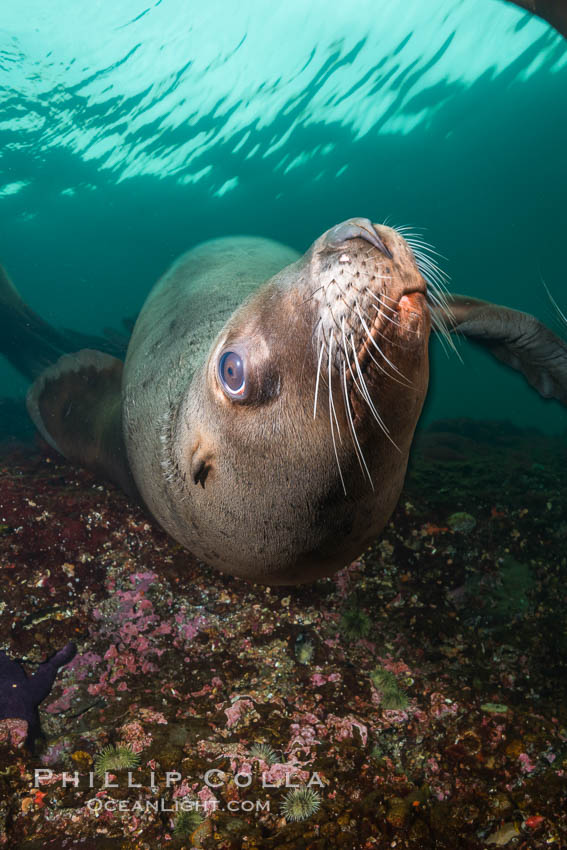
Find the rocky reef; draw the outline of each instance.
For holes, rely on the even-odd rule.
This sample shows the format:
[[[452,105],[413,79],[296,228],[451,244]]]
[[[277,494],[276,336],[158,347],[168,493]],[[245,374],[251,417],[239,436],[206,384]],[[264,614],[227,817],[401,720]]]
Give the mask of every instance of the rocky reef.
[[[404,496],[385,533],[360,559],[331,578],[297,588],[265,588],[218,574],[173,543],[115,488],[69,466],[44,446],[6,441],[0,459],[0,649],[20,660],[29,675],[56,649],[73,641],[79,649],[39,708],[44,736],[31,752],[25,745],[26,732],[9,719],[0,721],[0,846],[15,848],[187,848],[303,850],[382,848],[540,848],[567,844],[567,440],[498,423],[463,421],[438,422],[417,439]]]

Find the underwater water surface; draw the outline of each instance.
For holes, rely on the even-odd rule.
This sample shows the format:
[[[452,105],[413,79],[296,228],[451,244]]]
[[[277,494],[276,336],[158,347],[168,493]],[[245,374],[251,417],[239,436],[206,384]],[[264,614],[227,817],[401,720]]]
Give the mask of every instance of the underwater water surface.
[[[456,342],[460,357],[432,339],[432,380],[399,503],[380,537],[338,573],[305,585],[265,587],[219,572],[173,541],[143,507],[96,473],[69,463],[38,438],[24,408],[27,381],[0,356],[0,844],[12,850],[200,848],[204,850],[485,850],[492,845],[539,849],[567,846],[567,453],[565,406],[541,399],[520,377],[465,340]],[[0,3],[0,260],[28,305],[53,326],[96,336],[135,318],[154,282],[180,254],[203,240],[240,233],[273,238],[303,252],[322,232],[353,216],[415,228],[431,246],[454,291],[533,313],[567,339],[567,296],[564,249],[567,226],[567,41],[543,21],[504,0],[289,0],[285,3],[178,0],[21,0]]]
[[[28,303],[55,325],[96,332],[136,313],[153,283],[175,257],[201,239],[237,233],[271,236],[303,251],[322,231],[352,215],[416,226],[441,253],[454,290],[530,311],[553,323],[554,318],[543,280],[561,305],[565,274],[561,247],[566,225],[564,152],[567,147],[567,53],[563,39],[544,22],[501,0],[446,0],[357,4],[356,15],[346,3],[290,3],[267,10],[262,0],[230,6],[221,0],[203,5],[163,0],[150,5],[139,2],[91,3],[78,14],[73,3],[24,2],[1,7],[0,250],[3,262]],[[538,399],[515,377],[464,345],[464,368],[455,356],[446,360],[434,345],[434,376],[425,420],[449,415],[504,418],[554,431],[562,430],[562,412]],[[24,391],[23,382],[3,362],[0,375],[6,395]]]

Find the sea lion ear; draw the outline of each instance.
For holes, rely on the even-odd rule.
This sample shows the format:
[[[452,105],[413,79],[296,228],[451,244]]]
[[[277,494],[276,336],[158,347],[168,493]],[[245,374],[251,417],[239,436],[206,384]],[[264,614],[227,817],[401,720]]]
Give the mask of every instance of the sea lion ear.
[[[139,498],[129,466],[122,433],[121,400],[121,385],[123,362],[100,351],[84,349],[76,353],[64,355],[41,374],[29,389],[26,401],[28,412],[37,428],[49,445],[73,463],[91,469],[118,484],[130,495]]]
[[[460,333],[486,348],[497,358],[512,368],[522,372],[527,381],[544,398],[554,399],[567,406],[567,343],[559,337],[532,315],[477,299],[456,295],[448,297],[448,309],[432,308],[437,325],[443,325],[453,332]]]

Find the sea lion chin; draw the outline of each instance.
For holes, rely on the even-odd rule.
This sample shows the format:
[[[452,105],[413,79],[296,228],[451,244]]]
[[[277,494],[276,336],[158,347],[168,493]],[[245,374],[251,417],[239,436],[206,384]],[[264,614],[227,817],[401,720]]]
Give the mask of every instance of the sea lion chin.
[[[355,217],[332,228],[317,239],[303,256],[274,241],[249,237],[222,238],[198,245],[178,260],[153,288],[136,322],[124,363],[105,352],[86,349],[59,357],[77,337],[56,332],[27,307],[0,268],[0,317],[7,333],[0,337],[4,352],[25,375],[37,376],[28,393],[28,411],[47,442],[70,460],[106,475],[140,501],[171,536],[206,562],[230,574],[269,584],[294,584],[330,574],[360,554],[384,528],[400,496],[413,435],[427,391],[430,326],[449,340],[455,330],[484,346],[501,361],[518,370],[541,395],[567,405],[567,345],[533,316],[469,297],[444,295],[436,282],[439,273],[420,245],[399,231]]]

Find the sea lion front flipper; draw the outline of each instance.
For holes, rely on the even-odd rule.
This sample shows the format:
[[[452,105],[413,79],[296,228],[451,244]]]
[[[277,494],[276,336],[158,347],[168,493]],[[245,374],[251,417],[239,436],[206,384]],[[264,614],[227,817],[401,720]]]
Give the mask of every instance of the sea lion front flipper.
[[[31,386],[27,396],[28,413],[45,440],[56,450],[73,463],[91,469],[118,484],[131,496],[139,498],[129,466],[122,433],[121,408],[121,385],[123,362],[100,351],[85,349],[73,354],[65,354],[52,366],[45,370]]]
[[[544,398],[554,399],[567,406],[567,343],[554,333],[535,317],[526,313],[472,298],[456,295],[448,298],[448,310],[433,308],[439,320],[452,331],[459,333],[488,349],[494,356],[512,368],[522,372],[527,381]]]

